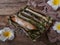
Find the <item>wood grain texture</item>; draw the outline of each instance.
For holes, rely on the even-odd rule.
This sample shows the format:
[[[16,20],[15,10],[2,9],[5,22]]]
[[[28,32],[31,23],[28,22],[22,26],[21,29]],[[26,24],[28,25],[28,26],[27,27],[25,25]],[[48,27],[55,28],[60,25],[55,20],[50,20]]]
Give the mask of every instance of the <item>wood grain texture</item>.
[[[20,9],[21,8],[25,6],[27,1],[23,1],[23,2],[20,0],[0,0],[0,15],[10,15],[15,13],[19,11]]]
[[[25,1],[24,0],[0,0],[0,14],[1,16],[0,16],[0,29],[8,25],[8,21],[7,20],[8,20],[8,17],[9,15],[15,15],[15,13],[17,13],[22,8],[26,6],[27,0]],[[34,42],[32,40],[27,37],[26,37],[26,35],[22,32],[21,31],[18,31],[15,33],[15,39],[11,41],[2,42],[2,41],[0,41],[0,45],[60,45],[60,42],[56,42],[56,43],[50,43],[50,42],[47,37],[45,33],[44,35],[37,40],[36,42]],[[60,16],[58,16],[59,18],[56,18],[56,16],[53,15],[49,15],[55,19],[59,19],[60,22]],[[38,8],[38,10],[36,9],[38,12],[40,12],[39,8],[42,8],[40,7]],[[5,16],[2,16],[2,15],[5,15]],[[45,15],[46,13],[44,13]],[[47,14],[48,16],[49,14]],[[6,16],[7,14],[8,16]],[[11,27],[13,27],[11,26]],[[23,1],[23,2],[22,1]],[[33,8],[34,9],[34,8]],[[39,11],[38,10],[39,10]],[[60,12],[60,11],[59,11]],[[42,13],[42,12],[41,12]],[[60,15],[60,14],[59,15]]]
[[[0,45],[48,45],[46,44],[50,43],[50,45],[56,45],[56,43],[51,44],[48,39],[46,35],[47,34],[43,34],[40,38],[38,38],[36,42],[34,42],[29,38],[28,38],[22,30],[18,30],[14,28],[16,27],[12,27],[14,26],[10,25],[6,22],[9,22],[7,21],[9,16],[0,16],[0,29],[5,28],[3,27],[9,26],[11,28],[15,29],[15,36],[14,40],[10,40],[12,41],[8,40],[5,42],[0,41]],[[5,25],[2,24],[3,22],[4,24]],[[18,29],[19,29],[19,28],[18,27]],[[58,42],[58,44],[59,44],[59,43]]]

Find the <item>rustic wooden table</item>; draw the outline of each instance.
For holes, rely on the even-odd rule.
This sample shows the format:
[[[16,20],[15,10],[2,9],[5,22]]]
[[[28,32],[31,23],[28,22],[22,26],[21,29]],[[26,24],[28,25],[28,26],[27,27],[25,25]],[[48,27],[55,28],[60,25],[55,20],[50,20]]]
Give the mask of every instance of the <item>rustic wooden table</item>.
[[[8,16],[10,16],[10,15],[15,15],[15,13],[17,13],[22,8],[26,6],[26,3],[27,1],[24,2],[22,3],[20,0],[0,0],[0,14],[1,16],[0,16],[0,28],[2,28],[8,25]],[[15,35],[16,36],[15,39],[11,41],[2,42],[0,41],[0,45],[48,45],[49,42],[49,40],[47,39],[46,35],[44,35],[39,39],[36,42],[33,42],[32,40],[27,37],[26,37],[26,35],[21,31],[20,32],[18,31],[16,32],[16,35]],[[52,43],[50,45],[60,45],[60,42]],[[56,17],[53,16],[51,16],[57,19]],[[9,15],[7,16],[7,15]]]

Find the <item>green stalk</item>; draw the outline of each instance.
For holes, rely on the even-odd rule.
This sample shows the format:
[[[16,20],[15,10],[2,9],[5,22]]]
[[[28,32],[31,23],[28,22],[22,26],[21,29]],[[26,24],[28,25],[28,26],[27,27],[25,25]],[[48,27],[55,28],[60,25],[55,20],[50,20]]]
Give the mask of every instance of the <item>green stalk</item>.
[[[31,19],[25,17],[21,15],[18,17],[21,18],[28,22],[32,23],[33,24],[38,28],[40,29],[42,27],[40,27],[41,25],[44,29],[44,27],[41,23],[37,23],[37,22]]]
[[[38,23],[39,23],[43,21],[39,20],[30,14],[25,12],[20,12],[22,13],[18,15],[20,16],[23,15],[24,16],[31,19],[32,20],[33,20]],[[43,24],[43,26],[44,26],[44,25]]]
[[[30,13],[23,11],[22,10],[21,14],[28,18],[32,18],[30,19],[37,21],[35,22],[39,22],[41,21],[36,18]]]
[[[19,24],[19,30],[23,30],[25,34],[31,38],[33,40],[35,40],[40,37],[40,33],[39,30],[33,30],[29,31],[31,30],[27,31],[28,29],[20,26]],[[17,24],[18,23],[16,23],[12,21],[11,20],[11,24],[15,26],[17,28],[18,27]],[[15,33],[17,31],[16,29]]]
[[[44,19],[46,21],[48,21],[45,15],[40,14],[29,8],[26,8],[25,11],[32,14],[36,17]]]

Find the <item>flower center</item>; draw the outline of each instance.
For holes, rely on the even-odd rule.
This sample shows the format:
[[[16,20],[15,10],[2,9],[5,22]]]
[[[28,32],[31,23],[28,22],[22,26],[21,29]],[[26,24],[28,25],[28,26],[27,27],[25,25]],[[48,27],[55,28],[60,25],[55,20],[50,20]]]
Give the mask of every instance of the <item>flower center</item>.
[[[8,37],[9,37],[11,33],[7,31],[8,32],[3,32],[3,36]]]
[[[60,30],[60,24],[57,24],[57,29]]]
[[[59,5],[60,4],[60,0],[53,0],[53,4],[55,5]]]

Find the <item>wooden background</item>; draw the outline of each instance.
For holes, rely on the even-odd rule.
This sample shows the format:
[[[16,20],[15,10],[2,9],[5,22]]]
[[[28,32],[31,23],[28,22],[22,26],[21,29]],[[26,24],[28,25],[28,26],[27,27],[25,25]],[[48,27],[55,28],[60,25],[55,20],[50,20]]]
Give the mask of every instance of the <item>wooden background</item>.
[[[21,10],[19,9],[25,6],[27,1],[23,1],[23,2],[19,0],[0,0],[0,15],[11,15],[17,12],[19,11],[17,10]]]
[[[0,28],[2,28],[8,25],[8,20],[7,19],[9,18],[9,15],[15,15],[15,13],[16,13],[22,8],[26,6],[27,1],[22,2],[21,0],[0,0],[0,16],[1,14],[0,19]],[[34,43],[31,39],[27,38],[25,34],[21,31],[19,31],[21,32],[17,31],[15,36],[16,36],[14,40],[10,41],[2,42],[0,40],[0,45],[45,45],[49,45],[48,42],[49,44],[49,41],[46,36],[45,34],[35,42]],[[50,43],[50,45],[54,45],[60,45],[60,42],[56,42],[58,43]],[[5,16],[3,16],[4,14]],[[7,14],[8,16],[6,16]],[[54,16],[53,15],[53,17],[54,17]]]

